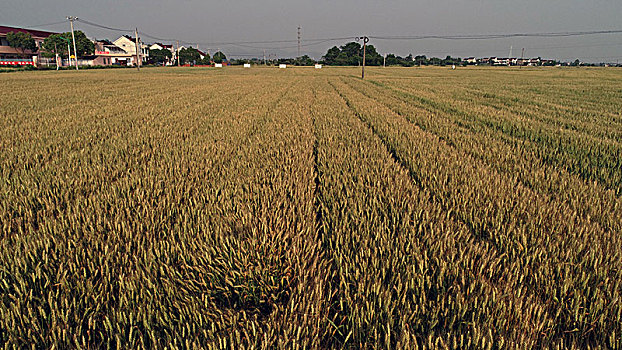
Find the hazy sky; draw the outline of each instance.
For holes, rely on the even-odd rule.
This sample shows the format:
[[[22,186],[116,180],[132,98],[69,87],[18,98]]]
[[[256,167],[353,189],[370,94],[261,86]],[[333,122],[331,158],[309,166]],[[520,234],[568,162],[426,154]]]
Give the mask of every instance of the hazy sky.
[[[307,1],[245,0],[227,0],[211,1],[189,0],[170,1],[158,0],[129,0],[123,1],[101,0],[3,0],[0,10],[0,25],[29,26],[61,21],[69,14],[97,23],[120,28],[138,28],[146,33],[160,37],[175,38],[194,43],[204,43],[277,40],[296,40],[297,25],[302,26],[302,39],[327,38],[368,35],[482,34],[528,32],[554,32],[622,29],[622,0],[384,0]],[[519,56],[522,48],[526,49],[526,56],[538,56],[568,60],[578,58],[589,62],[622,60],[622,33],[582,37],[564,38],[499,39],[479,41],[445,41],[441,40],[397,41],[372,40],[380,53],[392,52],[403,56],[409,53],[433,56],[508,56],[512,45],[514,56]],[[226,45],[210,45],[212,52],[219,47],[228,55],[245,54],[263,56],[263,49]],[[89,37],[115,39],[120,33],[99,29],[77,22],[76,27],[85,31]],[[302,52],[319,58],[331,46],[344,44],[345,40],[304,47]],[[277,47],[294,46],[286,49],[269,49],[267,53],[277,53],[281,56],[296,56],[296,42],[253,46]],[[39,28],[54,31],[66,31],[70,27],[67,23]]]

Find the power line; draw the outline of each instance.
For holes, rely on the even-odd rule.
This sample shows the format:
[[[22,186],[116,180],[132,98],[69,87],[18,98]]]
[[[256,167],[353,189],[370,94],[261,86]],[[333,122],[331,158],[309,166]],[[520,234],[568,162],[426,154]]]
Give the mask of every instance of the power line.
[[[141,35],[144,37],[155,40],[161,41],[165,41],[172,42],[177,41],[177,39],[167,38],[162,38],[151,35],[144,32],[141,32]],[[187,43],[182,41],[182,43],[188,44]],[[200,43],[199,43],[199,44],[203,45]]]
[[[297,40],[271,40],[267,41],[242,41],[220,42],[209,42],[199,43],[202,45],[214,45],[234,45],[238,46],[249,45],[271,44],[284,43],[282,44],[291,43],[297,43]],[[325,42],[334,41],[350,40],[354,40],[357,36],[348,36],[346,37],[324,38],[313,39],[301,40],[301,42],[306,42],[309,44],[301,44],[301,47],[313,45]],[[293,46],[282,47],[285,48],[294,48],[298,45],[291,45]],[[263,49],[265,47],[260,47],[248,46],[251,48],[259,48]],[[267,50],[271,48],[266,47]]]
[[[32,28],[43,27],[55,25],[66,24],[66,21],[59,21],[61,22],[56,22],[40,24],[34,25],[24,26],[24,28]]]
[[[555,46],[533,47],[528,47],[527,49],[535,50],[540,49],[563,49],[570,48],[591,47],[596,47],[617,46],[622,46],[622,43],[616,43],[618,42],[614,43],[605,43],[595,44],[579,45],[559,46]]]
[[[601,30],[597,31],[565,32],[554,32],[532,33],[519,33],[497,34],[485,34],[463,35],[428,35],[406,36],[369,36],[370,39],[383,40],[418,40],[431,39],[454,40],[475,40],[496,39],[505,38],[528,37],[563,37],[582,36],[604,34],[618,34],[622,33],[622,30]]]
[[[622,58],[622,55],[614,56],[586,56],[578,55],[578,58],[577,56],[573,56],[563,57],[559,59],[571,59],[575,58],[592,59],[615,59]]]
[[[564,37],[581,36],[605,34],[621,34],[622,30],[598,30],[594,31],[556,32],[520,33],[490,34],[445,35],[413,35],[379,36],[369,35],[369,39],[384,40],[418,40],[431,39],[454,40],[478,40],[523,37]],[[269,44],[307,42],[332,41],[354,39],[358,36],[344,36],[340,37],[321,38],[304,40],[275,40],[253,41],[237,41],[211,42],[199,43],[202,45],[222,45]],[[88,25],[114,31],[133,33],[134,29],[117,28],[100,24],[80,18],[78,21]],[[163,38],[142,32],[143,36],[156,40],[167,41],[173,41],[178,40],[173,38]],[[45,23],[37,26],[45,26],[66,23],[64,22]],[[183,42],[189,44],[190,42]]]
[[[299,52],[302,47],[318,45],[334,41],[355,40],[357,36],[349,36],[322,38],[302,40],[300,36],[295,40],[274,40],[240,41],[202,42],[188,42],[173,38],[165,38],[143,32],[142,31],[141,36],[154,40],[165,42],[174,42],[178,41],[185,45],[190,45],[199,44],[203,46],[235,46],[243,48],[263,50],[281,50],[298,48]],[[509,38],[548,38],[571,37],[594,35],[617,34],[622,33],[622,30],[599,30],[595,31],[553,32],[527,33],[482,34],[450,35],[422,35],[368,36],[370,39],[379,40],[424,40],[428,39],[451,40],[483,40]],[[76,21],[95,27],[118,32],[130,33],[134,31],[133,29],[118,28],[100,24],[80,18]],[[527,47],[528,50],[584,47],[599,46],[601,45],[576,45],[574,46],[542,47]],[[42,26],[61,24],[66,22],[56,22],[37,25]],[[445,50],[446,53],[454,50]],[[269,45],[271,44],[284,44],[282,45]]]
[[[262,49],[271,50],[276,50],[293,49],[299,47],[296,45],[286,46],[272,47],[256,46],[240,44],[233,43],[223,44],[222,43],[219,45],[226,46],[233,46],[252,49],[257,49],[264,50]],[[326,39],[318,41],[313,41],[309,43],[303,44],[300,45],[300,48],[313,46],[322,44],[328,42],[336,41],[340,41],[344,39]],[[202,45],[215,45],[217,44],[211,43],[199,43]],[[300,42],[305,42],[304,40]]]
[[[116,28],[103,25],[88,21],[81,18],[80,18],[76,20],[87,25],[88,25],[105,29],[114,31],[123,32],[130,32],[135,31],[132,29],[128,29]]]

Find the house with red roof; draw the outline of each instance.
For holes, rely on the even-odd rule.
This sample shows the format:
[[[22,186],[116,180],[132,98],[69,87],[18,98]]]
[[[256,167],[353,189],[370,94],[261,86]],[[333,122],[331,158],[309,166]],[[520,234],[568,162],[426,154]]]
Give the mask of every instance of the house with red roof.
[[[40,49],[34,52],[27,50],[22,53],[21,50],[11,47],[7,39],[8,32],[21,32],[30,34],[36,43],[37,48],[41,48],[42,45],[45,39],[51,35],[59,33],[6,26],[0,26],[0,65],[37,65],[38,57],[39,59]]]

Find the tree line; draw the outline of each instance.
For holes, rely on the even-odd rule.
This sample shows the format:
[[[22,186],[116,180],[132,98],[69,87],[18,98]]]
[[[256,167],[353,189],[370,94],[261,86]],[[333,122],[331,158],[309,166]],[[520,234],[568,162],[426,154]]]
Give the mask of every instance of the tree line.
[[[53,34],[44,40],[41,48],[37,47],[36,42],[29,33],[19,32],[8,32],[6,39],[10,47],[17,49],[20,55],[24,57],[28,55],[27,50],[32,53],[36,53],[41,49],[41,54],[45,57],[54,57],[56,53],[63,58],[68,58],[68,45],[73,45],[71,32]],[[74,31],[78,58],[88,55],[92,55],[96,46],[86,36],[81,30]],[[73,47],[70,49],[73,51]]]
[[[415,57],[411,54],[405,57],[393,54],[387,54],[386,58],[379,54],[373,45],[366,45],[365,64],[371,66],[380,66],[385,64],[388,66],[400,66],[409,67],[421,65],[461,65],[463,61],[459,58],[454,58],[448,55],[445,59],[439,58],[429,58],[424,55],[416,56]],[[335,46],[329,49],[326,54],[322,57],[322,63],[331,66],[352,66],[361,65],[363,58],[363,50],[362,45],[356,42],[351,42],[339,47]]]

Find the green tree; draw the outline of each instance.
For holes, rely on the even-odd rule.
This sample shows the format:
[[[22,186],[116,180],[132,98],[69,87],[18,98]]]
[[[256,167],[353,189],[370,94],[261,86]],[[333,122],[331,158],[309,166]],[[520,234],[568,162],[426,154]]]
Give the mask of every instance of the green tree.
[[[57,53],[63,57],[67,57],[67,44],[70,43],[72,52],[74,51],[71,32],[64,32],[66,33],[54,34],[46,38],[43,44],[43,49],[49,54]],[[78,30],[74,32],[76,41],[77,57],[83,57],[87,55],[91,55],[95,52],[95,47],[92,41],[86,37],[86,36],[82,31]]]
[[[211,58],[209,54],[208,53],[204,53],[204,57],[198,61],[196,62],[203,65],[207,65],[211,64]]]
[[[341,46],[341,53],[339,57],[338,56],[338,61],[339,65],[349,65],[354,66],[360,64],[362,59],[362,47],[359,43],[355,42],[350,42],[345,45]]]
[[[399,61],[397,57],[393,54],[388,54],[386,57],[386,64],[387,66],[391,66],[398,65],[399,63]]]
[[[183,64],[196,64],[201,58],[199,53],[197,49],[193,48],[184,48],[180,50],[179,55],[180,63]]]
[[[302,55],[304,56],[299,57],[294,60],[293,64],[297,66],[311,66],[315,64],[317,62],[316,61],[312,59],[307,55]]]
[[[35,41],[29,33],[17,32],[8,32],[6,39],[8,42],[10,47],[14,48],[19,51],[21,56],[26,56],[26,49],[33,53],[37,51],[37,47]]]
[[[328,65],[335,65],[336,63],[337,58],[341,52],[341,50],[336,46],[333,47],[327,51],[326,55],[322,58],[325,64]]]
[[[79,57],[83,57],[88,55],[92,55],[94,53],[95,49],[94,43],[89,39],[86,36],[82,31],[79,30],[74,32],[75,36],[77,55]],[[69,37],[71,41],[71,33],[66,33]],[[73,45],[72,48],[73,50]]]
[[[172,53],[170,50],[166,49],[152,49],[154,50],[150,50],[149,56],[152,61],[157,64],[161,64],[166,62],[172,58]]]
[[[426,55],[417,55],[416,57],[415,55],[414,61],[416,65],[425,65],[429,64],[429,63],[428,59]]]
[[[221,63],[225,61],[226,59],[226,58],[225,54],[220,51],[219,51],[215,53],[213,57],[213,61],[216,63]]]
[[[361,44],[355,42],[351,42],[344,45],[339,48],[335,47],[331,48],[323,58],[324,63],[328,65],[346,65],[355,66],[362,63],[363,50]],[[367,45],[366,52],[366,65],[381,65],[383,61],[382,56],[378,53],[373,45]]]
[[[59,54],[63,58],[67,58],[68,53],[67,48],[70,41],[70,37],[68,38],[66,37],[65,33],[61,34],[54,34],[45,39],[42,46],[45,56],[53,57],[55,54]]]
[[[383,57],[377,52],[376,48],[372,45],[367,45],[366,50],[365,57],[366,65],[373,66],[377,66],[382,65],[383,61]],[[361,51],[361,59],[362,57],[362,49]]]

